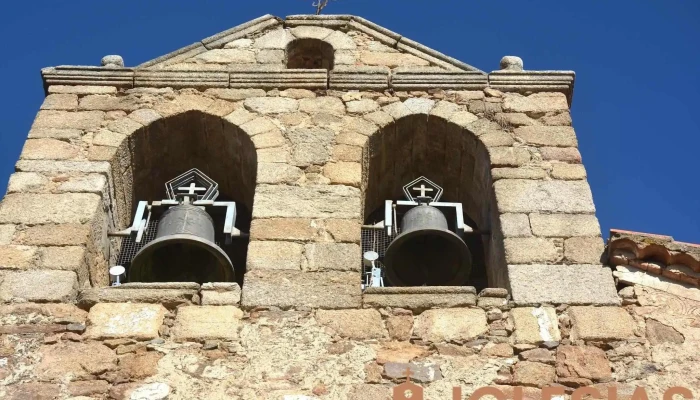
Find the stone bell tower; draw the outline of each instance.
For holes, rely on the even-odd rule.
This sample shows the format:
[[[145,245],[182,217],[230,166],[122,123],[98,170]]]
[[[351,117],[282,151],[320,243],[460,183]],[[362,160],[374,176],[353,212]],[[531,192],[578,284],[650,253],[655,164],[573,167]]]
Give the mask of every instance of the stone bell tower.
[[[620,305],[611,269],[604,264],[604,246],[570,114],[575,73],[568,71],[528,71],[519,57],[504,56],[498,70],[487,73],[359,17],[343,15],[274,17],[268,14],[134,67],[125,67],[120,56],[105,56],[101,66],[57,66],[41,70],[47,96],[35,119],[0,208],[0,295],[8,325],[2,328],[5,349],[14,348],[1,378],[13,398],[62,398],[83,395],[99,398],[195,398],[199,397],[330,398],[383,397],[408,367],[415,381],[426,386],[426,397],[466,383],[459,377],[480,370],[471,384],[538,387],[556,382],[569,387],[614,380],[604,351],[585,341],[623,341],[634,336],[634,320]],[[553,359],[555,352],[596,360],[601,369],[590,373],[544,361],[507,362],[517,352],[540,349]],[[440,222],[431,232],[422,224],[418,241],[391,251],[414,207],[429,207]],[[191,229],[195,213],[210,234]],[[150,253],[159,240],[171,246],[157,256]],[[192,239],[205,242],[202,253],[193,252]],[[601,327],[599,321],[613,319],[615,327]],[[447,248],[440,236],[457,238]]]

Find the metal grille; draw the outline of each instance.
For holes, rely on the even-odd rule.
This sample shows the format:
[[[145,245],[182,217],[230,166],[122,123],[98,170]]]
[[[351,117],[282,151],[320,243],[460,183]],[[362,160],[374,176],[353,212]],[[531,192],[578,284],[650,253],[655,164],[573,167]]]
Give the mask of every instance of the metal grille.
[[[117,265],[123,265],[128,272],[132,260],[135,256],[142,248],[156,237],[158,220],[152,218],[149,222],[148,226],[145,230],[142,238],[141,243],[136,243],[132,237],[122,237],[121,249],[117,259]]]
[[[361,230],[361,244],[362,254],[368,251],[376,251],[379,255],[379,261],[375,262],[384,270],[383,260],[387,249],[392,240],[399,234],[394,234],[394,236],[387,235],[386,228],[379,229],[373,228],[367,228],[363,227]],[[371,267],[365,267],[362,259],[359,260],[363,273],[362,278],[364,283],[365,274],[370,272]],[[398,229],[398,233],[400,233],[400,229]]]

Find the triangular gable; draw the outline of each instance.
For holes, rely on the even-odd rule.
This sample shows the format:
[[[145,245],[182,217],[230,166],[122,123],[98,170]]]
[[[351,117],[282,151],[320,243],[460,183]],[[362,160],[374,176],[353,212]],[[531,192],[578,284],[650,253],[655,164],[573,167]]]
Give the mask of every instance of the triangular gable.
[[[483,71],[402,36],[360,17],[348,15],[301,15],[289,16],[283,19],[270,15],[265,15],[217,34],[165,55],[139,65],[136,69],[183,70],[233,70],[253,67],[274,70],[284,67],[284,51],[288,43],[295,39],[312,38],[322,40],[334,46],[336,66],[360,66],[383,67],[391,69],[407,69],[442,71],[469,72],[486,75]]]

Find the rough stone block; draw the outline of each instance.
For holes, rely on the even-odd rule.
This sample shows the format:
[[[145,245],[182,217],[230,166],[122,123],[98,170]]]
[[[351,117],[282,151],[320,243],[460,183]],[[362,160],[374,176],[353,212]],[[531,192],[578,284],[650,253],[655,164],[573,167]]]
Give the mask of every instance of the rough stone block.
[[[83,110],[94,110],[111,111],[115,110],[132,111],[139,108],[135,97],[133,96],[118,97],[111,95],[96,94],[98,95],[88,95],[81,98],[79,102],[79,108]]]
[[[489,147],[488,150],[491,162],[491,166],[494,167],[522,166],[530,162],[531,158],[530,152],[526,149],[521,147]]]
[[[587,379],[595,381],[611,381],[612,375],[610,365],[604,351],[594,346],[573,346],[566,345],[558,347],[557,351],[556,366],[557,375],[566,378],[578,378]]]
[[[363,294],[363,305],[378,308],[385,308],[387,307],[409,309],[418,312],[434,308],[452,308],[474,306],[476,305],[476,294],[474,288],[468,287],[387,287],[383,288],[367,288]]]
[[[335,242],[345,242],[358,243],[360,242],[361,224],[359,220],[351,219],[328,219],[322,222],[326,233],[330,235]]]
[[[565,126],[524,126],[515,129],[515,136],[525,140],[527,143],[537,145],[559,147],[576,147],[578,144],[573,128]]]
[[[411,54],[390,52],[382,52],[364,51],[360,53],[360,61],[363,65],[376,66],[385,66],[390,68],[414,66],[428,66],[431,64],[427,61]]]
[[[262,184],[292,184],[300,180],[304,175],[303,171],[299,168],[291,165],[279,163],[271,163],[259,162],[257,168],[257,183]]]
[[[65,341],[54,346],[44,346],[37,351],[42,354],[42,358],[35,371],[38,380],[53,381],[64,381],[90,379],[94,379],[94,375],[99,375],[117,368],[117,356],[109,347],[97,342],[77,343]],[[56,398],[52,396],[47,398]]]
[[[75,139],[79,138],[83,134],[82,130],[76,129],[66,129],[44,128],[35,128],[29,131],[28,137],[33,139],[40,138],[51,138],[65,140]]]
[[[44,138],[40,139],[28,139],[25,143],[20,157],[21,159],[44,160],[61,160],[76,158],[79,154],[80,149],[76,146],[61,140],[49,138]]]
[[[251,224],[251,230],[250,235],[253,240],[279,240],[302,241],[311,241],[316,235],[318,228],[312,220],[307,218],[271,218],[269,219],[254,219]]]
[[[194,58],[199,61],[206,63],[219,64],[252,64],[256,62],[254,52],[250,50],[238,49],[213,49],[199,54]]]
[[[581,155],[578,149],[574,147],[565,148],[557,147],[541,147],[539,150],[543,160],[548,161],[561,161],[571,163],[581,163],[582,159]]]
[[[10,176],[9,182],[7,188],[7,193],[28,192],[46,192],[49,184],[49,179],[45,176],[37,173],[29,172],[16,172]]]
[[[254,47],[264,49],[286,49],[287,45],[295,38],[288,29],[280,29],[278,30],[273,30],[260,37],[256,39],[253,45]]]
[[[504,237],[528,237],[532,236],[528,215],[524,214],[511,214],[508,213],[500,215],[501,229]]]
[[[496,168],[492,169],[491,173],[494,180],[505,179],[543,179],[547,176],[545,170],[539,167],[525,166],[517,168]]]
[[[530,223],[533,232],[536,236],[553,237],[590,236],[600,236],[600,226],[595,215],[550,214],[538,214],[534,213],[530,215]]]
[[[29,270],[30,271],[10,272],[5,275],[3,280],[0,284],[0,299],[4,302],[55,302],[70,303],[75,301],[77,293],[77,289],[78,283],[76,273],[69,271]]]
[[[355,272],[310,272],[258,270],[247,272],[242,293],[242,304],[244,308],[276,306],[284,309],[304,307],[330,309],[359,308],[361,304],[361,298],[360,275]]]
[[[106,129],[100,129],[93,137],[92,144],[95,145],[100,146],[119,147],[126,138],[126,134],[116,133]]]
[[[32,172],[48,172],[53,174],[65,172],[96,173],[109,173],[111,169],[109,162],[64,161],[34,160],[21,160],[16,163],[15,167],[17,171]],[[104,149],[108,147],[94,146],[93,149],[98,147]],[[113,157],[113,151],[111,154]]]
[[[316,321],[321,325],[330,328],[339,336],[353,340],[361,340],[386,338],[387,333],[383,326],[381,315],[376,309],[362,309],[360,310],[318,310],[315,315]]]
[[[330,157],[330,150],[333,139],[335,135],[332,130],[315,127],[313,128],[294,128],[286,134],[293,146],[292,151],[292,158],[297,166],[306,166],[314,164],[324,164]],[[314,99],[303,99],[306,100],[316,100]]]
[[[422,313],[415,319],[414,326],[414,334],[426,341],[437,342],[470,340],[488,331],[486,316],[484,311],[480,309],[474,309],[461,308],[457,309],[429,310]]]
[[[400,380],[406,377],[406,371],[409,370],[412,381],[423,382],[430,382],[444,378],[443,377],[439,365],[431,363],[403,363],[389,362],[384,365],[384,375],[392,379]]]
[[[149,125],[154,122],[162,118],[162,116],[154,110],[150,109],[139,109],[129,113],[128,117],[134,121],[145,126]]]
[[[65,93],[82,95],[89,94],[104,94],[117,93],[117,88],[113,86],[97,86],[79,85],[75,86],[69,85],[53,85],[48,88],[48,93]]]
[[[93,194],[30,194],[18,193],[7,195],[0,205],[0,223],[42,224],[51,223],[85,223],[91,220],[101,205],[100,196]]]
[[[44,100],[40,108],[43,110],[73,110],[77,109],[78,105],[78,96],[74,94],[49,94]]]
[[[79,129],[89,130],[98,128],[104,119],[105,115],[104,111],[88,111],[72,112],[47,110],[39,112],[32,126],[32,129],[39,128]]]
[[[544,113],[552,111],[564,111],[568,110],[568,102],[565,95],[562,93],[545,92],[532,94],[526,97],[515,93],[505,93],[504,98],[503,107],[504,111],[530,113]]]
[[[86,193],[102,194],[105,190],[107,186],[107,180],[105,176],[100,174],[89,174],[89,175],[77,177],[71,177],[66,181],[60,184],[56,189],[59,192]]]
[[[253,212],[253,218],[295,217],[300,218],[360,218],[360,193],[359,189],[346,186],[328,185],[310,185],[302,187],[288,186],[258,185]],[[4,222],[2,218],[2,208],[0,205],[0,222]]]
[[[625,309],[618,307],[596,307],[575,306],[567,309],[572,321],[572,328],[571,335],[573,339],[588,340],[622,340],[634,337],[634,321],[631,316]]]
[[[510,179],[496,181],[494,185],[499,211],[504,212],[526,212],[590,213],[596,212],[588,182],[583,181],[541,181],[531,180]]]
[[[238,338],[238,331],[241,324],[240,320],[243,316],[243,312],[239,308],[232,306],[187,306],[178,308],[178,310],[173,329],[173,334],[176,341],[186,341],[223,340],[234,340]]]
[[[327,113],[337,115],[341,115],[345,113],[345,106],[339,98],[333,97],[319,97],[317,98],[299,99],[299,110],[308,114]]]
[[[515,303],[521,305],[528,305],[545,303],[552,304],[594,304],[603,305],[620,304],[618,298],[611,270],[597,265],[508,265],[508,278],[512,297]]]
[[[159,304],[169,309],[182,305],[189,305],[197,302],[198,294],[197,289],[178,287],[165,287],[161,284],[153,283],[140,283],[135,288],[133,283],[115,287],[89,288],[81,290],[78,301],[79,305],[84,308],[89,308],[98,303],[138,303]]]
[[[542,387],[549,386],[555,381],[556,377],[555,367],[549,365],[535,362],[525,361],[521,361],[516,364],[513,369],[513,383],[517,385]]]
[[[579,164],[557,163],[552,163],[552,170],[551,174],[553,178],[557,179],[568,180],[576,180],[585,179],[587,176],[587,174],[584,166]]]
[[[360,162],[362,158],[362,147],[358,146],[342,144],[338,144],[333,147],[332,154],[333,160],[338,161],[356,162]]]
[[[379,105],[376,101],[369,99],[358,99],[360,100],[349,101],[346,103],[347,111],[348,113],[357,114],[363,114],[375,111],[379,109]]]
[[[257,150],[263,149],[283,146],[286,142],[283,135],[278,131],[274,131],[272,132],[268,132],[253,136],[251,139],[254,145]]]
[[[203,290],[201,293],[201,304],[205,306],[218,306],[237,305],[240,303],[241,293],[240,287],[238,290],[232,291]]]
[[[36,259],[37,247],[14,245],[0,245],[0,268],[5,269],[26,269],[34,265]]]
[[[6,245],[12,243],[12,241],[16,231],[16,227],[13,225],[0,225],[0,245]]]
[[[80,246],[66,246],[64,247],[44,247],[40,248],[41,267],[48,269],[55,269],[75,271],[79,271],[85,264],[85,248]]]
[[[561,341],[561,335],[558,326],[558,319],[555,309],[550,307],[541,307],[537,308],[527,307],[525,308],[515,308],[511,309],[510,313],[512,317],[515,329],[514,334],[514,339],[517,344],[528,344],[539,345],[545,342],[557,342]]]
[[[160,328],[163,322],[166,309],[159,304],[127,303],[101,303],[93,306],[89,311],[88,320],[87,336],[94,339],[129,338],[140,340],[150,340],[158,337]]]
[[[298,108],[298,101],[294,99],[283,97],[257,97],[255,98],[249,98],[244,101],[245,107],[254,112],[261,114],[271,114],[288,113],[296,111]]]
[[[564,257],[570,262],[574,263],[593,264],[601,262],[604,251],[604,244],[601,237],[576,237],[565,240],[564,245]]]
[[[276,269],[299,270],[301,269],[303,245],[291,242],[263,241],[254,241],[249,244],[247,259],[247,266],[249,270],[262,269]]]
[[[323,170],[323,174],[330,179],[331,184],[335,184],[346,185],[355,187],[359,187],[361,182],[362,168],[360,163],[354,162],[338,162],[336,163],[330,163],[325,166]]]
[[[508,238],[504,239],[504,244],[507,263],[519,264],[543,262],[556,262],[562,259],[562,249],[557,245],[553,239],[549,239],[533,237],[531,238]]]
[[[305,252],[306,262],[304,269],[311,271],[335,270],[342,271],[360,271],[361,265],[361,253],[360,246],[356,244],[346,243],[310,243],[305,246]]]
[[[28,245],[51,246],[57,246],[80,245],[87,243],[88,236],[90,231],[89,225],[73,224],[49,224],[45,225],[37,225],[29,227],[22,231],[18,232],[16,242],[20,244]]]
[[[487,147],[507,146],[511,146],[515,141],[510,133],[501,131],[491,131],[479,136],[479,140]]]

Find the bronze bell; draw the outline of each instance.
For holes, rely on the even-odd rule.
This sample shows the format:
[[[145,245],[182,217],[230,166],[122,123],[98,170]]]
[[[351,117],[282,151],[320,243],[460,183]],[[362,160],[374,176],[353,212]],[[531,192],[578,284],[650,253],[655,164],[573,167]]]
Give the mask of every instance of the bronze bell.
[[[424,205],[419,205],[406,212],[402,220],[401,233],[390,243],[384,258],[387,280],[394,286],[448,286],[465,284],[471,270],[472,262],[471,254],[466,244],[459,236],[448,229],[447,221],[443,213],[435,207]]]
[[[215,242],[215,231],[212,218],[203,208],[187,204],[182,204],[167,209],[162,215],[158,225],[156,238],[143,247],[135,256],[128,271],[128,279],[133,282],[219,282],[232,281],[234,277],[234,268],[228,256]]]

